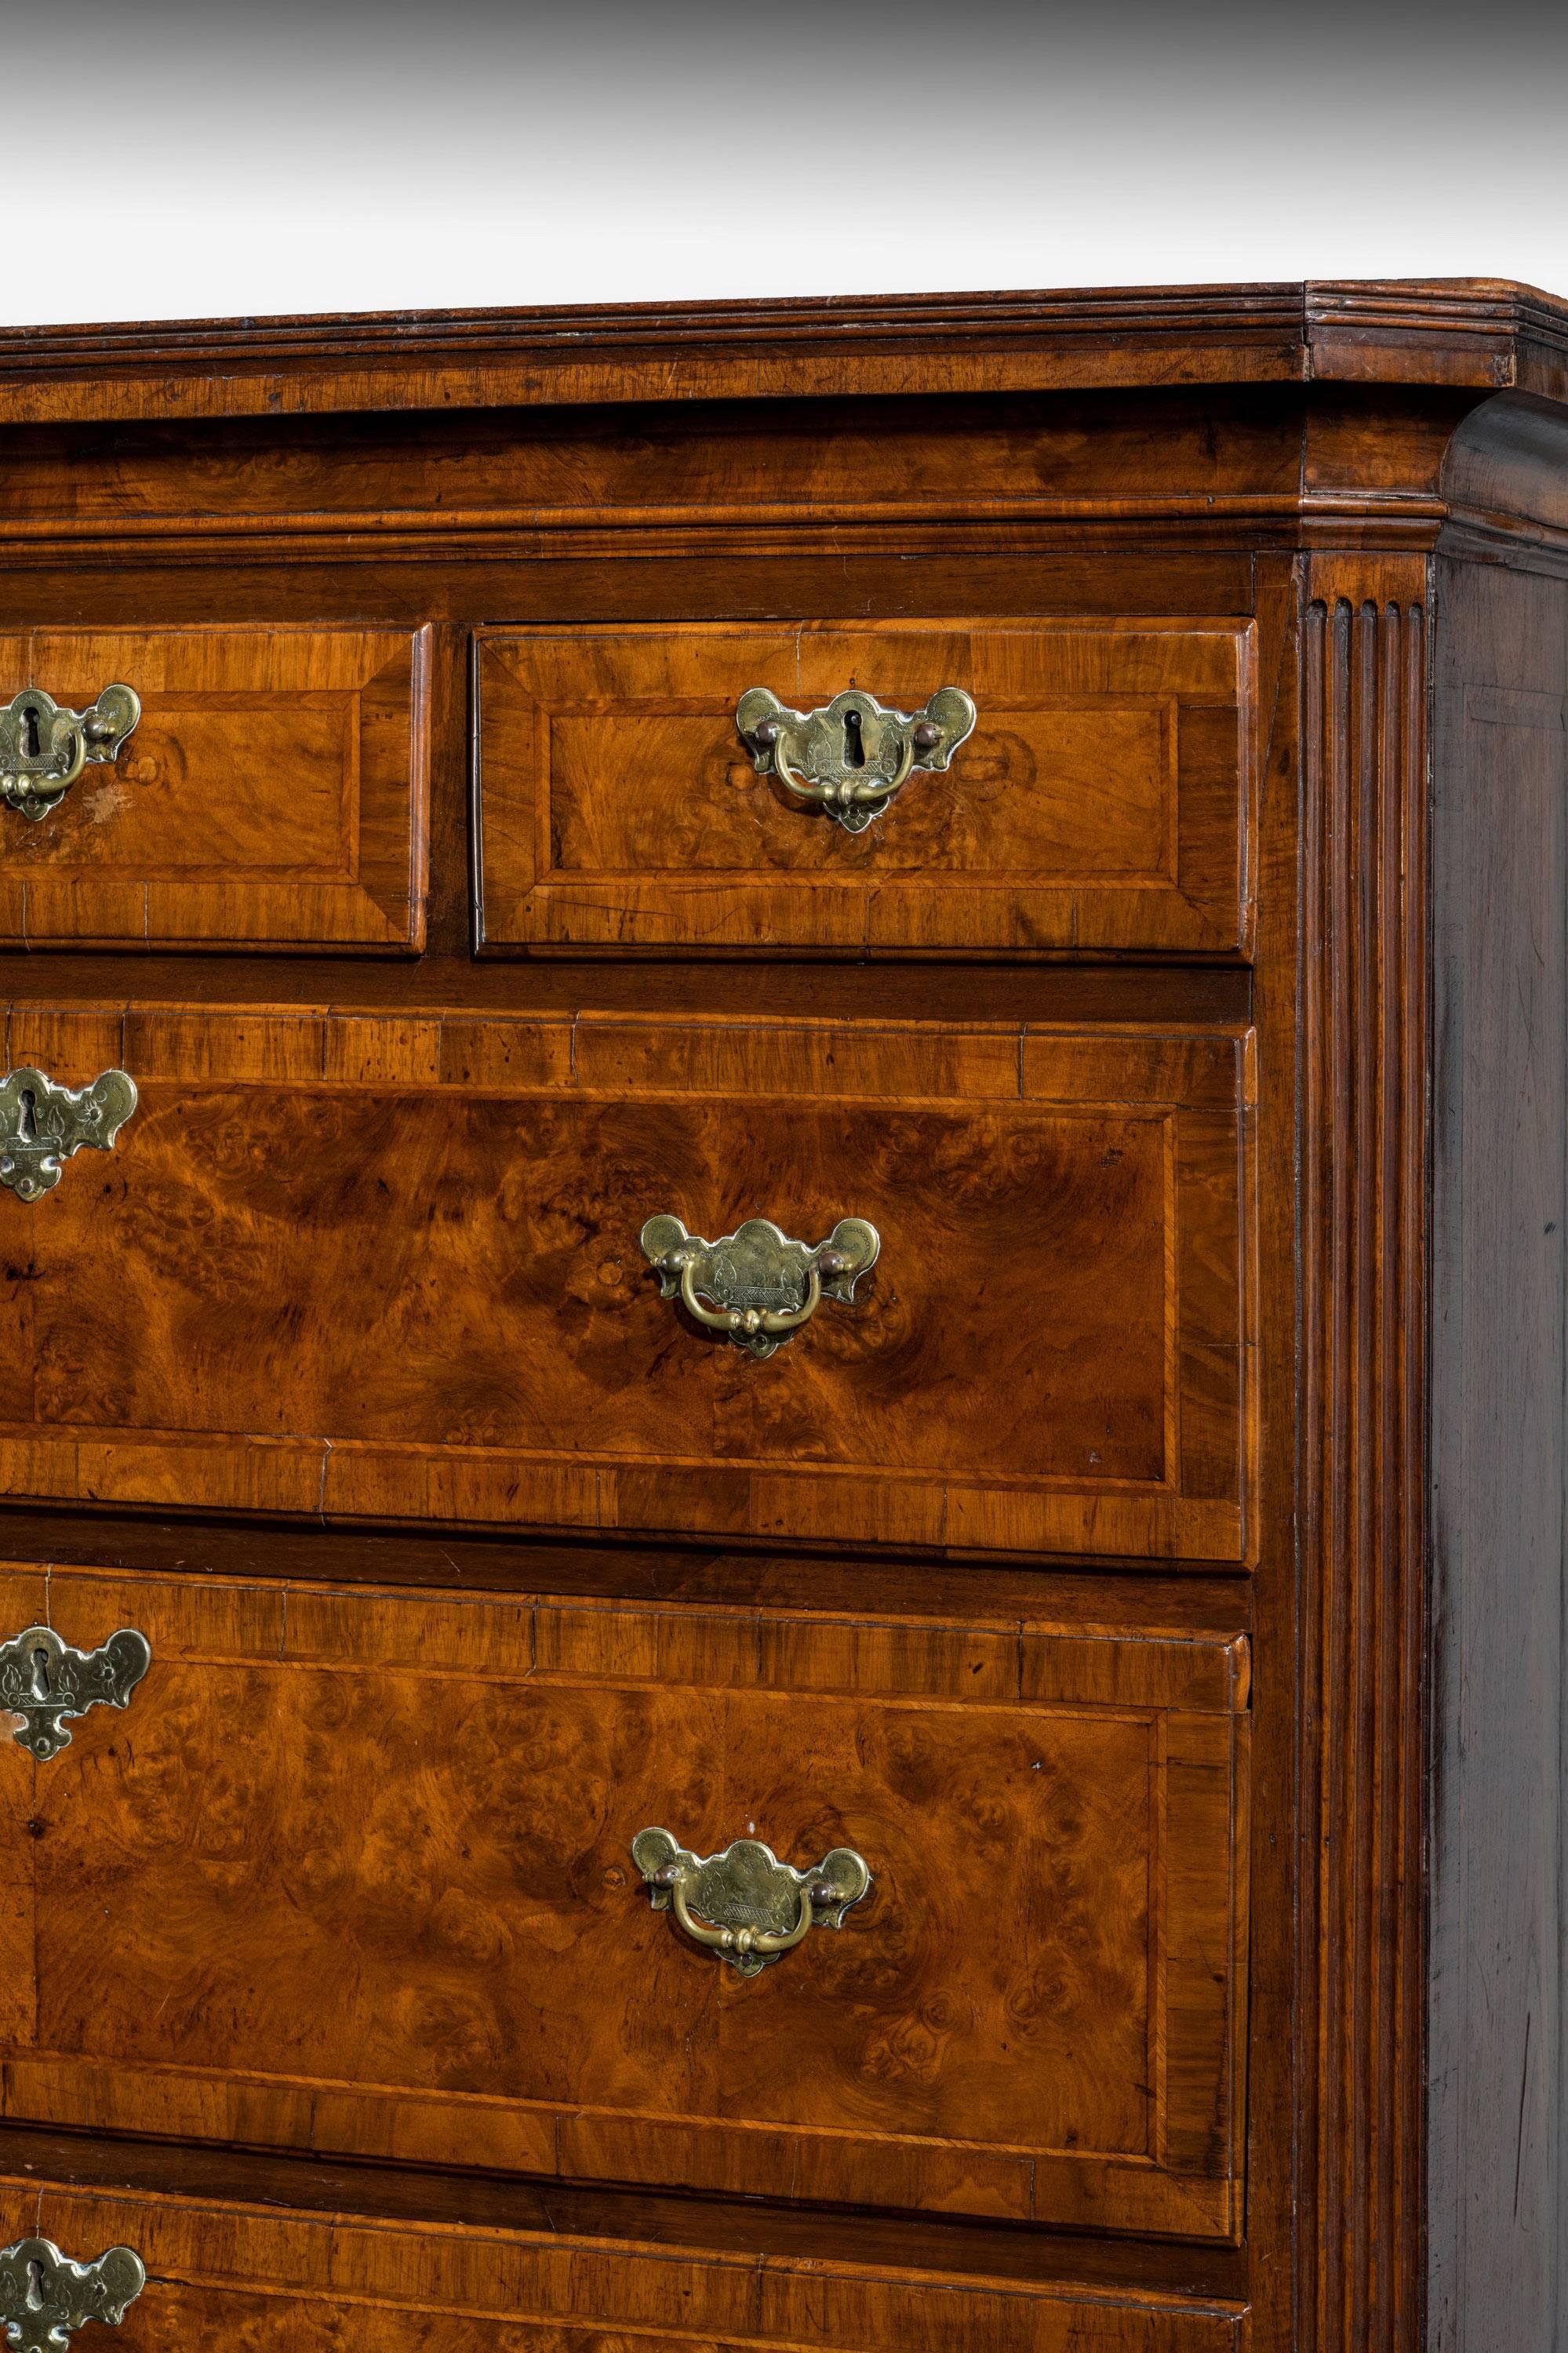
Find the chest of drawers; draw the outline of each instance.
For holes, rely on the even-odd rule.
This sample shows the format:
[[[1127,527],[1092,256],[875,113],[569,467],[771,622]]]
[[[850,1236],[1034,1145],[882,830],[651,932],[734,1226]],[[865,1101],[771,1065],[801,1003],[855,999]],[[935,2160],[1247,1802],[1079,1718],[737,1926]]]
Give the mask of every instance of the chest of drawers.
[[[1561,2307],[1563,1072],[1568,1032],[1568,313],[1523,290],[1467,282],[0,334],[0,909],[6,1057],[0,1093],[0,2317],[25,2353],[118,2326],[124,2346],[546,2353],[572,2345],[1051,2353],[1464,2353],[1556,2345]]]

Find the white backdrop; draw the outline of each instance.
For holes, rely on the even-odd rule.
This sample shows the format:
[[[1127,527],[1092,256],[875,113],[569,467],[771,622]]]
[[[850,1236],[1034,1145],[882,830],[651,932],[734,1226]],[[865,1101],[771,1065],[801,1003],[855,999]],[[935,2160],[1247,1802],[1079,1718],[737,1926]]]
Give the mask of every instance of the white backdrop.
[[[1484,8],[1166,5],[900,6],[747,0],[559,0],[550,8],[492,0],[225,6],[222,0],[0,0],[0,64],[7,160],[0,202],[0,317],[7,323],[301,311],[1361,275],[1513,275],[1568,294],[1568,6]]]

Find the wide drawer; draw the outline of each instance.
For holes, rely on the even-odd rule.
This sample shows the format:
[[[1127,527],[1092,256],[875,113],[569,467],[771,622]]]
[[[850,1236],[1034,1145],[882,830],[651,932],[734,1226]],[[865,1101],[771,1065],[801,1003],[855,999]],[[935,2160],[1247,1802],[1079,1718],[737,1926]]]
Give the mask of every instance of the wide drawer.
[[[6,1639],[42,1620],[85,1653],[128,1627],[152,1646],[123,1716],[96,1705],[48,1762],[0,1746],[8,1885],[0,1922],[5,2113],[34,2121],[599,2179],[1219,2238],[1237,2226],[1245,1962],[1248,1650],[1241,1637],[847,1617],[101,1575],[15,1569],[0,1577]],[[652,1828],[700,1859],[755,1839],[802,1872],[845,1848],[871,1871],[871,1893],[749,1977],[654,1908],[631,1849]]]
[[[260,1008],[58,1012],[13,1008],[10,1060],[76,1083],[121,1064],[142,1092],[111,1152],[68,1159],[56,1189],[28,1204],[0,1189],[0,1275],[15,1304],[10,1422],[0,1426],[0,1481],[11,1494],[291,1513],[1237,1562],[1252,1557],[1253,1413],[1248,1269],[1249,1034],[619,1018],[391,1018]],[[662,1297],[640,1238],[650,1219],[674,1219],[715,1245],[759,1216],[814,1247],[849,1219],[876,1229],[881,1255],[846,1304],[832,1298],[765,1362]]]
[[[45,816],[0,805],[0,936],[35,947],[81,944],[413,951],[423,945],[426,880],[427,727],[421,636],[405,631],[239,627],[184,630],[45,631],[0,638],[0,703],[26,686],[42,687],[56,703],[83,712],[111,682],[130,686],[142,703],[140,719],[112,761],[88,765]]]
[[[147,2282],[125,2313],[114,2353],[405,2353],[425,2344],[447,2353],[606,2353],[632,2345],[642,2353],[721,2353],[733,2347],[821,2348],[824,2353],[1243,2353],[1248,2336],[1245,2306],[1127,2288],[1080,2288],[996,2279],[956,2279],[799,2258],[687,2252],[667,2244],[582,2238],[565,2232],[357,2218],[351,2214],[78,2187],[21,2173],[0,2180],[0,2228],[10,2244],[44,2238],[78,2263],[128,2244],[144,2265]],[[90,2330],[70,2341],[91,2353],[100,2341]]]
[[[1254,629],[1245,621],[1155,619],[495,629],[480,633],[476,666],[480,943],[493,952],[542,947],[1005,955],[1079,950],[1237,953],[1248,940],[1248,832],[1255,753]],[[739,697],[758,686],[807,713],[853,688],[913,715],[943,686],[963,690],[979,715],[945,774],[916,773],[883,811],[856,832],[758,769],[736,723]]]

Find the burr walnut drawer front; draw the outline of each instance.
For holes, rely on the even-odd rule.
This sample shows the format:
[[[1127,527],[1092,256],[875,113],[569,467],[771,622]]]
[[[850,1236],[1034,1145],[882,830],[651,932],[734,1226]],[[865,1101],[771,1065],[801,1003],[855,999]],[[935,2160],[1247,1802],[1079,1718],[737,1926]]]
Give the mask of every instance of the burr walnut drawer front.
[[[765,2353],[930,2353],[959,2344],[969,2353],[1245,2353],[1246,2307],[1220,2298],[1184,2297],[1136,2287],[947,2277],[812,2257],[690,2252],[670,2243],[577,2236],[535,2212],[533,2230],[465,2216],[461,2224],[286,2206],[274,2189],[263,2203],[82,2185],[79,2168],[64,2180],[19,2168],[0,2179],[0,2233],[52,2284],[66,2261],[97,2264],[111,2249],[129,2249],[109,2270],[137,2290],[124,2310],[113,2353],[407,2353],[415,2346],[445,2353],[734,2353],[745,2347]],[[90,2353],[100,2341],[90,2327],[69,2341]]]
[[[296,1009],[136,1008],[127,1012],[12,1008],[0,1168],[1,1264],[15,1304],[10,1421],[0,1425],[0,1481],[9,1493],[132,1504],[1012,1551],[1248,1562],[1255,1527],[1249,1277],[1249,1033],[614,1017],[365,1017]]]
[[[5,2111],[37,2124],[285,2146],[414,2161],[1218,2238],[1235,2230],[1241,2150],[1248,1660],[1240,1635],[922,1620],[67,1571],[0,1573],[0,1695],[22,1737],[0,1746],[9,1885],[0,1916]]]
[[[0,638],[0,935],[29,945],[322,947],[382,953],[416,951],[424,944],[427,755],[422,638],[407,631],[246,627],[176,630],[49,630]]]
[[[1247,854],[1255,718],[1253,628],[1245,621],[1147,620],[670,626],[482,631],[476,670],[481,944],[501,954],[545,947],[1003,955],[1073,950],[1237,953],[1248,941]]]

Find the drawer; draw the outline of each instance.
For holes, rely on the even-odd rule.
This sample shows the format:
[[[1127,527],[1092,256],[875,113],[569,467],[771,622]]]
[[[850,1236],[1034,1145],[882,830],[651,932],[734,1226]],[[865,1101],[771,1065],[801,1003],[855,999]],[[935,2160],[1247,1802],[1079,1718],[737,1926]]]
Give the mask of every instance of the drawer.
[[[1,1264],[18,1310],[11,1395],[36,1418],[0,1425],[0,1482],[9,1493],[217,1509],[1007,1551],[1234,1562],[1252,1558],[1255,1414],[1247,1258],[1251,1061],[1246,1034],[643,1018],[370,1017],[266,1008],[49,1012],[13,1008],[9,1057],[73,1083],[122,1065],[142,1092],[111,1154],[81,1152],[37,1201],[0,1188]],[[779,1242],[832,1247],[843,1219],[874,1228],[881,1255],[765,1359],[697,1322],[644,1252],[645,1229],[673,1219],[717,1249],[710,1293],[807,1303],[811,1268]]]
[[[1078,2288],[999,2279],[957,2279],[800,2258],[688,2252],[667,2244],[617,2242],[464,2223],[461,2226],[81,2187],[22,2174],[0,2180],[0,2225],[9,2244],[43,2236],[74,2261],[95,2261],[110,2247],[128,2245],[140,2255],[147,2281],[125,2314],[113,2353],[403,2353],[427,2344],[445,2353],[607,2353],[633,2345],[643,2353],[722,2353],[734,2347],[821,2348],[823,2353],[938,2353],[960,2343],[971,2353],[1245,2353],[1247,2310],[1236,2305],[1118,2287]],[[90,2353],[100,2341],[90,2329],[70,2342]]]
[[[492,630],[480,633],[476,665],[480,937],[486,950],[643,948],[1011,955],[1068,951],[1234,954],[1245,944],[1255,721],[1255,632],[1242,620],[1010,621]],[[975,704],[975,726],[941,775],[919,771],[858,831],[757,766],[736,725],[739,697],[757,687],[807,715],[853,690],[913,716],[938,689],[957,687]],[[871,721],[852,709],[860,758],[872,755]]]
[[[0,638],[0,702],[26,686],[42,687],[56,703],[84,713],[109,683],[128,684],[141,702],[140,719],[113,758],[88,765],[42,817],[0,803],[0,935],[28,945],[327,947],[386,953],[418,950],[424,939],[428,748],[423,637],[418,633],[294,628],[239,628],[164,631],[44,631]]]
[[[87,1654],[128,1627],[152,1648],[122,1715],[94,1706],[48,1762],[0,1745],[12,1885],[0,1921],[5,2112],[32,2122],[610,2180],[1226,2240],[1238,2228],[1245,2002],[1248,1657],[1242,1638],[571,1601],[54,1570],[48,1623]],[[686,1913],[801,1935],[753,1975],[690,1938],[643,1883],[645,1831],[711,1866]],[[842,1849],[872,1882],[835,1927],[739,1839],[806,1873]],[[0,1579],[9,1642],[44,1617],[44,1573],[16,1568]],[[840,1862],[832,1886],[863,1885]]]

